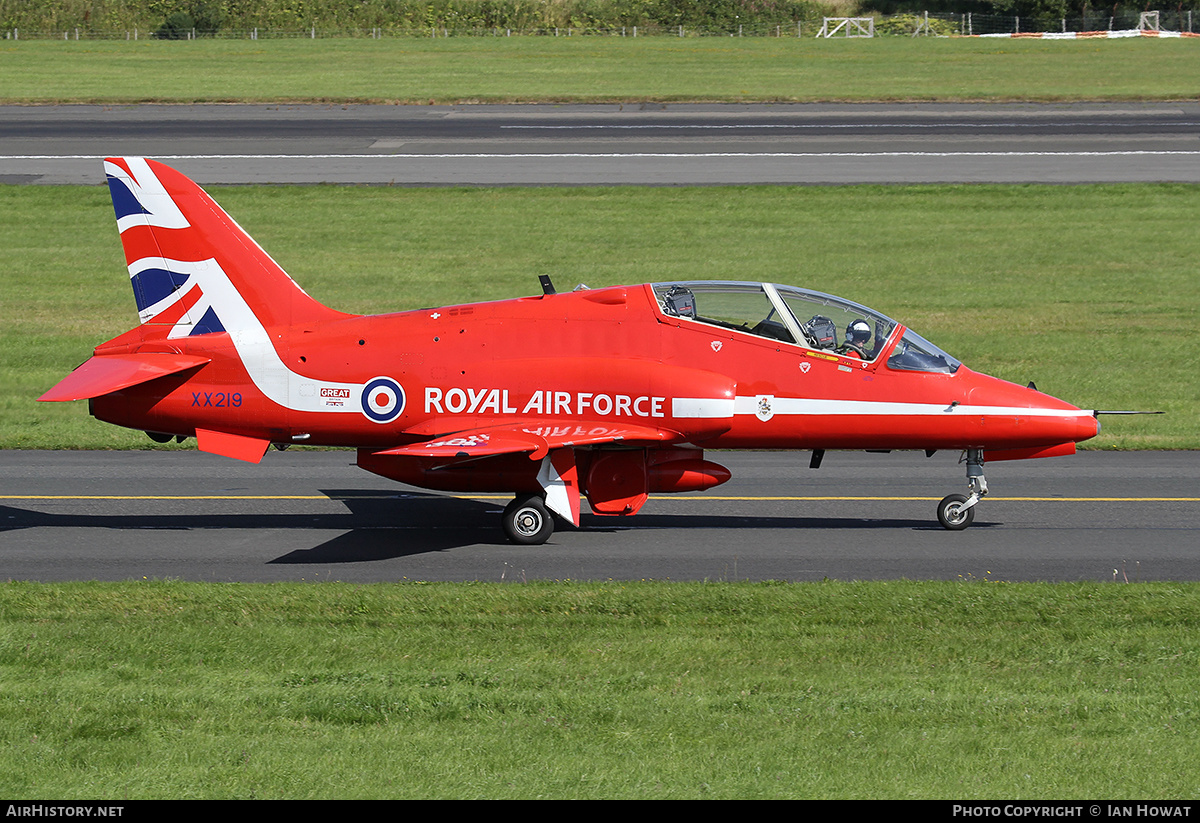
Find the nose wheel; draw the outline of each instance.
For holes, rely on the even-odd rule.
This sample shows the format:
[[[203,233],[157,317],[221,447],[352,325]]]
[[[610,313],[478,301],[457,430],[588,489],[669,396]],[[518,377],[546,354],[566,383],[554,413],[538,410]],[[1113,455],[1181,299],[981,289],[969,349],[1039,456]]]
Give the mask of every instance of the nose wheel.
[[[553,517],[540,495],[522,495],[513,500],[505,509],[502,516],[503,529],[510,542],[523,545],[540,545],[545,543],[553,533],[554,529]]]
[[[938,519],[943,528],[950,530],[961,530],[967,528],[974,520],[975,506],[988,492],[987,483],[983,473],[984,458],[982,449],[968,449],[966,454],[968,489],[969,495],[953,494],[947,496],[940,501],[937,508]]]
[[[968,496],[956,493],[947,496],[940,501],[937,508],[937,514],[939,522],[946,530],[961,530],[967,528],[974,520],[974,505],[967,506]]]

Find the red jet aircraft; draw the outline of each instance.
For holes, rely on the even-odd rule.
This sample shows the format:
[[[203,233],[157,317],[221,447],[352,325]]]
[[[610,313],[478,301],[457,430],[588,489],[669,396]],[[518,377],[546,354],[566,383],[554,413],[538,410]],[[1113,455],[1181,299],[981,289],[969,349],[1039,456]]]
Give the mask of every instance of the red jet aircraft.
[[[271,444],[355,447],[359,467],[397,481],[442,491],[515,493],[502,518],[509,540],[543,544],[554,530],[553,513],[578,526],[582,497],[598,515],[633,515],[652,493],[700,491],[728,481],[729,470],[704,458],[704,449],[811,449],[814,469],[827,449],[965,451],[968,494],[949,494],[937,507],[938,520],[948,529],[965,529],[987,489],[983,461],[1067,455],[1098,431],[1097,415],[1034,390],[977,373],[903,325],[855,302],[791,286],[752,282],[670,282],[556,293],[546,277],[539,296],[370,316],[343,314],[314,301],[197,185],[172,168],[142,158],[109,158],[105,171],[142,324],[95,349],[92,357],[39,399],[46,401],[89,399],[90,413],[102,421],[145,431],[158,442],[195,436],[200,450],[257,463]]]

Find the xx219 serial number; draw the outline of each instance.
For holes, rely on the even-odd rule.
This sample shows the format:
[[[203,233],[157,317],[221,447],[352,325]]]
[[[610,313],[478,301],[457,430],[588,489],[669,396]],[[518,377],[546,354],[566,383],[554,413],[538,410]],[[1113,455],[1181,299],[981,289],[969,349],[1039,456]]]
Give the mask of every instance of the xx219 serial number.
[[[238,392],[192,392],[191,407],[238,408],[242,403],[242,394]]]

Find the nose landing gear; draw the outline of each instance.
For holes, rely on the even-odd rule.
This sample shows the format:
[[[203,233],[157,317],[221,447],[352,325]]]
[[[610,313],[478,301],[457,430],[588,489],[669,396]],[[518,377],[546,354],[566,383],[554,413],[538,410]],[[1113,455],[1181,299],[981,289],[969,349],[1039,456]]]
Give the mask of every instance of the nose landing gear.
[[[968,495],[956,494],[948,495],[939,502],[937,512],[939,523],[947,530],[963,530],[973,523],[975,506],[988,492],[987,483],[983,473],[984,457],[982,449],[974,448],[966,451]]]

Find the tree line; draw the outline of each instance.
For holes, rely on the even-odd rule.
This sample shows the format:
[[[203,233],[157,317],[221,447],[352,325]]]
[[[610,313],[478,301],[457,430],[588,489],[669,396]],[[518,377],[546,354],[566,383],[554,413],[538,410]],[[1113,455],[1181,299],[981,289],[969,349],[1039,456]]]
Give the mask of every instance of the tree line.
[[[640,26],[647,30],[684,28],[712,31],[735,31],[741,26],[762,28],[819,20],[823,16],[854,16],[908,14],[947,14],[1014,15],[1034,22],[1052,23],[1064,18],[1103,21],[1117,16],[1136,19],[1139,11],[1157,10],[1182,14],[1200,8],[1200,0],[1148,0],[1106,3],[1102,0],[591,0],[45,0],[34,4],[25,0],[0,0],[0,29],[35,32],[75,30],[106,32],[136,29],[165,37],[257,29],[295,31],[308,29],[406,31],[426,29],[511,29],[523,31],[558,28],[606,30]]]

